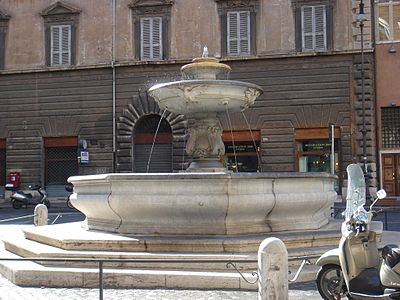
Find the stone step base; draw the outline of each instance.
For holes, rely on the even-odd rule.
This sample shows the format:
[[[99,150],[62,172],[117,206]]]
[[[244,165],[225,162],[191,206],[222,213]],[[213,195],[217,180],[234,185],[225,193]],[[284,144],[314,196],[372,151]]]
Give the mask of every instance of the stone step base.
[[[239,270],[257,270],[257,253],[241,253],[237,254],[221,253],[198,253],[156,252],[126,252],[98,251],[66,250],[40,243],[31,240],[25,239],[23,235],[3,239],[4,247],[6,250],[22,257],[37,258],[52,258],[91,259],[96,258],[107,259],[152,260],[160,260],[160,262],[153,262],[149,263],[145,261],[124,263],[122,262],[113,262],[107,263],[107,267],[141,268],[142,269],[185,269],[216,270],[226,270],[226,262],[242,261],[236,265]],[[289,249],[289,257],[308,256],[314,256],[323,254],[333,246],[308,248]],[[37,262],[44,265],[70,266],[73,267],[92,267],[98,264],[95,262],[64,262]],[[193,263],[172,262],[174,263],[163,263],[162,260],[189,260]],[[297,260],[290,261],[289,265],[294,267],[299,265],[302,261]],[[200,260],[204,260],[225,261],[223,262],[206,262],[196,263]]]
[[[210,271],[188,270],[164,270],[124,269],[105,268],[103,272],[103,282],[105,288],[158,288],[175,289],[179,288],[192,289],[212,289],[253,290],[257,290],[257,284],[249,284],[235,271]],[[53,287],[78,287],[97,288],[99,284],[98,268],[80,268],[43,266],[32,262],[8,262],[2,261],[0,264],[0,273],[6,278],[15,284],[22,286]],[[317,269],[315,265],[305,268],[297,282],[314,280]],[[1,248],[0,255],[5,258],[12,258],[17,256]],[[243,274],[248,281],[255,281],[256,278],[249,271],[244,271]],[[293,269],[289,279],[294,276],[296,269]]]
[[[105,287],[122,288],[180,288],[213,289],[256,289],[257,285],[248,284],[233,268],[227,268],[226,261],[248,260],[248,262],[236,264],[238,268],[249,280],[253,279],[252,272],[257,270],[257,250],[262,240],[269,236],[261,235],[194,237],[166,237],[160,238],[130,237],[84,230],[81,223],[65,224],[26,228],[3,238],[2,257],[57,258],[149,259],[183,259],[194,260],[189,263],[176,262],[172,264],[159,262],[153,263],[140,262],[109,265],[105,264],[104,279]],[[39,264],[32,262],[1,262],[0,273],[17,285],[59,287],[67,286],[84,287],[96,287],[98,283],[98,269],[96,263],[53,263]],[[330,227],[316,232],[286,232],[273,235],[282,239],[287,246],[290,257],[296,256],[319,255],[338,245],[338,235]],[[311,265],[306,267],[298,281],[307,281],[315,279],[317,266]],[[291,279],[296,272],[300,261],[290,262]],[[196,260],[224,260],[224,262],[196,263]],[[176,251],[183,248],[187,251]]]
[[[340,222],[332,222],[326,226],[318,230],[298,232],[282,232],[251,235],[232,235],[226,236],[222,235],[208,236],[165,236],[161,237],[153,236],[125,236],[107,233],[88,231],[84,228],[84,222],[79,222],[75,223],[71,223],[36,227],[25,229],[24,232],[26,238],[32,240],[51,246],[66,250],[101,251],[132,252],[175,252],[200,253],[204,252],[209,253],[257,253],[259,247],[262,241],[269,237],[275,237],[281,239],[285,244],[288,249],[307,248],[326,246],[337,246],[340,238]]]

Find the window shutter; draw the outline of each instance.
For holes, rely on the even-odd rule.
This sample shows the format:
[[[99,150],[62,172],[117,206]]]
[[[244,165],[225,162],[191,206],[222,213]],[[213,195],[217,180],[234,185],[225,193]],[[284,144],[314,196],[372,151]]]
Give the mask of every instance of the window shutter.
[[[227,17],[227,31],[228,55],[250,55],[250,11],[241,11],[239,12],[228,12]]]
[[[326,17],[325,6],[315,6],[314,9],[315,30],[315,49],[322,49],[322,50],[326,49]]]
[[[302,45],[304,50],[313,50],[313,8],[309,6],[304,6],[306,7],[302,7]]]
[[[0,29],[0,70],[4,69],[5,67],[5,32]]]
[[[56,65],[60,64],[60,50],[59,52],[60,44],[60,27],[58,26],[52,26],[51,29],[51,65]]]
[[[302,46],[303,50],[326,50],[327,46],[326,25],[326,13],[325,6],[321,5],[319,6],[304,6],[301,8],[302,12]]]
[[[230,12],[227,14],[228,20],[227,24],[228,36],[228,55],[238,55],[239,53],[239,47],[238,42],[239,38],[238,27],[239,20],[238,19],[238,13],[234,12]]]
[[[69,65],[71,62],[71,25],[62,25],[60,26],[51,26],[51,65]]]
[[[239,14],[240,26],[239,24],[240,34],[240,54],[246,54],[246,55],[250,54],[250,43],[249,45],[250,37],[250,15],[248,11],[246,12],[240,12]]]
[[[153,50],[152,57],[154,59],[161,59],[162,57],[162,19],[160,18],[153,18],[152,37]]]
[[[151,18],[141,18],[141,59],[162,59],[162,54],[163,56],[162,49],[162,17],[155,17]]]
[[[147,59],[151,58],[151,19],[146,18],[142,18],[144,19],[141,19],[141,59]]]
[[[68,65],[70,64],[71,52],[71,27],[69,26],[62,26],[61,29],[61,64],[64,65]]]

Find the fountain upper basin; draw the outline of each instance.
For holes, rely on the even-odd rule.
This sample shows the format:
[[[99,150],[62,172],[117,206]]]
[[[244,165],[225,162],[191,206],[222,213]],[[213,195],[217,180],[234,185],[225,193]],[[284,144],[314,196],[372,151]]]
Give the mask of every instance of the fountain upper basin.
[[[336,196],[333,186],[334,176],[323,173],[186,173],[154,174],[121,173],[71,177],[68,181],[74,184],[74,193],[71,197],[72,204],[86,215],[88,229],[98,230],[131,235],[215,235],[260,233],[273,231],[317,229],[328,223],[332,203]]]
[[[239,81],[229,80],[218,80],[196,79],[194,80],[184,80],[173,82],[158,84],[149,89],[149,93],[157,102],[161,109],[166,109],[175,113],[182,114],[187,114],[205,112],[227,112],[236,112],[241,111],[249,107],[262,92],[261,88],[254,84]]]

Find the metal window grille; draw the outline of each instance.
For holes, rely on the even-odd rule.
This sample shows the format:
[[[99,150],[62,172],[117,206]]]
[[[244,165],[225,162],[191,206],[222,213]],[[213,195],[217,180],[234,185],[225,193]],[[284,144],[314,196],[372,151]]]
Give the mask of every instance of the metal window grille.
[[[47,147],[46,150],[46,185],[65,184],[70,176],[78,175],[77,147]]]
[[[382,143],[384,148],[395,148],[400,147],[400,107],[387,107],[381,109],[382,129]]]

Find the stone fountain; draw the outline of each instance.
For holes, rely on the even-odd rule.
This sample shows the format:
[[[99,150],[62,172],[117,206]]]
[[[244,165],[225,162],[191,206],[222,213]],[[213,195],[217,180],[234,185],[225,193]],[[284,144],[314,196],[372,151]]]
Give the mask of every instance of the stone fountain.
[[[336,195],[333,186],[334,177],[328,174],[294,173],[232,173],[223,168],[220,159],[225,150],[222,140],[222,129],[217,116],[219,112],[233,113],[248,108],[262,92],[261,88],[254,84],[225,79],[232,68],[214,58],[201,57],[182,67],[182,80],[154,85],[148,91],[161,108],[179,114],[185,114],[189,120],[188,131],[189,135],[186,152],[194,158],[186,173],[143,174],[133,173],[110,174],[70,177],[69,182],[73,183],[75,194],[71,197],[73,205],[87,216],[87,229],[133,235],[161,236],[166,235],[225,235],[263,233],[273,231],[300,230],[317,229],[328,223],[331,204]]]
[[[68,178],[74,186],[74,193],[71,197],[72,204],[87,216],[85,222],[34,227],[24,229],[22,234],[12,234],[9,238],[3,239],[4,249],[0,249],[1,257],[12,257],[19,256],[32,257],[74,258],[139,259],[136,263],[108,263],[104,273],[104,284],[108,287],[141,288],[191,288],[254,289],[257,285],[251,285],[238,273],[228,270],[225,263],[216,262],[180,263],[182,259],[193,261],[208,259],[226,261],[247,260],[240,267],[245,276],[251,277],[257,266],[254,262],[261,241],[270,236],[277,237],[284,241],[291,255],[305,255],[325,252],[327,246],[336,247],[339,236],[339,227],[332,230],[332,223],[325,227],[330,218],[330,208],[336,196],[333,186],[335,176],[323,173],[235,173],[225,170],[218,159],[224,154],[224,145],[221,139],[222,130],[217,117],[218,112],[232,113],[245,109],[253,104],[262,91],[257,85],[225,79],[231,68],[213,58],[201,57],[182,67],[183,80],[156,85],[148,91],[160,107],[179,114],[185,114],[189,120],[187,151],[194,159],[187,172],[149,174],[127,173],[80,176]],[[89,262],[84,269],[79,262],[59,263],[54,266],[31,263],[17,263],[0,262],[0,273],[16,284],[29,286],[86,287],[96,286],[100,274]],[[142,259],[158,259],[157,264],[149,264]],[[179,259],[173,264],[163,264],[165,259]]]

